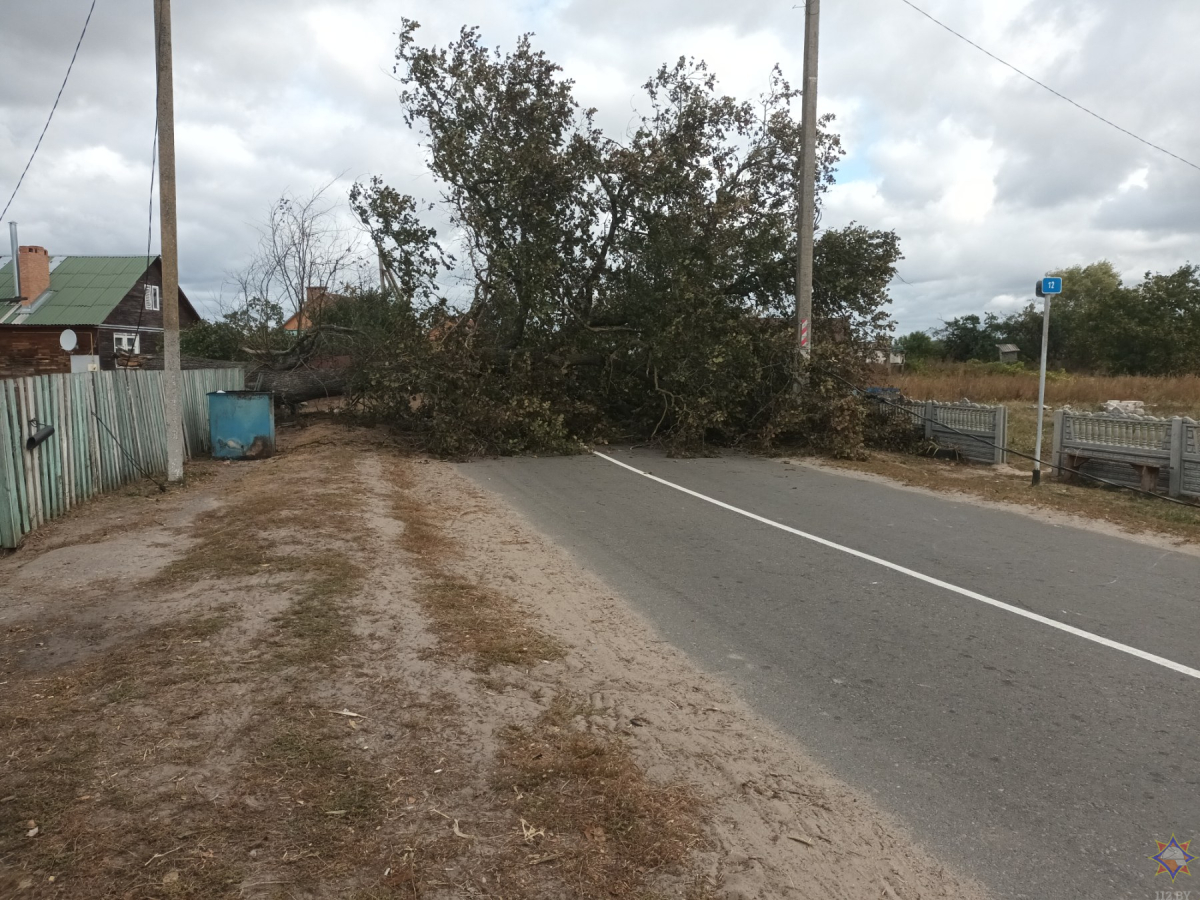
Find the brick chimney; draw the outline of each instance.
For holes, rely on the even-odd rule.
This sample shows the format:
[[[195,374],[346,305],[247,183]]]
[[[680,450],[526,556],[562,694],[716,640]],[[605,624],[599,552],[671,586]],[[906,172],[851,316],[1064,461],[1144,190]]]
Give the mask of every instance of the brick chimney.
[[[38,246],[19,246],[18,256],[19,273],[24,306],[28,306],[50,287],[50,259],[46,248]]]

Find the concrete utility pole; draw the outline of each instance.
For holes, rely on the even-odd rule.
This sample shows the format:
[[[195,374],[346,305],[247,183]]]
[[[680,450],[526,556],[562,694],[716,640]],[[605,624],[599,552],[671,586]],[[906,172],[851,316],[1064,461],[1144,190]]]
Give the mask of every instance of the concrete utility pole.
[[[164,414],[167,442],[167,477],[170,482],[181,482],[183,478],[184,451],[181,395],[176,200],[171,23],[170,0],[153,0],[155,21],[158,119],[159,173],[162,267],[163,279],[161,305],[164,335]]]
[[[813,250],[815,221],[816,137],[819,25],[819,0],[806,0],[802,108],[802,155],[798,233],[796,292],[797,326],[797,341],[799,353],[806,360],[811,356],[811,329],[813,282]]]

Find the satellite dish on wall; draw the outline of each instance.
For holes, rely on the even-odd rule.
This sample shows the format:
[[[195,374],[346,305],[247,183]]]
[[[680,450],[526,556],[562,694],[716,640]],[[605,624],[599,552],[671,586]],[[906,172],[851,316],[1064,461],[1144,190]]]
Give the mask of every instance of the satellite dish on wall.
[[[60,335],[60,345],[63,350],[67,352],[73,351],[78,346],[78,339],[76,333],[71,329],[66,329]]]

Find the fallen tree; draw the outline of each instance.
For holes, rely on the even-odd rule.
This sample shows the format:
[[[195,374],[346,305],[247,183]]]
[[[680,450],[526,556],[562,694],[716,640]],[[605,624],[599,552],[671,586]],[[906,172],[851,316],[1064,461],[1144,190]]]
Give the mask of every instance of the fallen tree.
[[[274,393],[276,402],[293,409],[302,403],[311,400],[346,395],[349,385],[349,374],[345,368],[318,368],[304,363],[290,369],[283,369],[267,366],[258,366],[248,372],[246,378],[247,390],[270,391]]]
[[[620,142],[603,134],[573,98],[572,84],[525,35],[510,54],[482,47],[477,30],[466,29],[445,49],[418,46],[415,22],[404,23],[396,65],[406,122],[423,135],[432,173],[443,189],[441,205],[462,238],[461,262],[444,253],[419,216],[419,203],[376,180],[354,186],[352,204],[380,250],[383,291],[360,293],[337,313],[359,330],[352,384],[368,410],[446,455],[567,450],[586,442],[630,438],[658,440],[678,450],[699,451],[709,445],[802,443],[848,454],[860,447],[863,411],[833,376],[857,378],[889,329],[887,286],[900,255],[895,234],[856,226],[824,232],[817,250],[814,335],[819,351],[810,362],[798,357],[795,339],[795,230],[802,132],[792,108],[798,94],[775,69],[767,93],[751,103],[724,96],[704,62],[683,59],[661,69],[645,84],[646,107]],[[818,196],[829,188],[841,148],[825,117],[818,134]],[[469,299],[452,307],[440,294],[439,277],[450,268],[470,287]]]

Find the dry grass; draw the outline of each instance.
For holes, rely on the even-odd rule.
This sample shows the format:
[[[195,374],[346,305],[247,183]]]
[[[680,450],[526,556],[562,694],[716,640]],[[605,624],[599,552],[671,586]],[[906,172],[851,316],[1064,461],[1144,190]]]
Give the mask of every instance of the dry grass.
[[[558,876],[569,896],[581,898],[645,896],[645,873],[681,867],[695,848],[702,844],[701,805],[692,792],[680,786],[650,784],[621,741],[585,730],[588,716],[597,712],[580,707],[571,697],[559,696],[532,727],[510,727],[503,732],[499,771],[495,774],[497,791],[514,793],[523,828],[525,846],[519,849],[529,866],[552,860],[560,862]]]
[[[452,576],[431,578],[419,588],[419,599],[435,631],[443,638],[443,654],[451,648],[456,655],[466,654],[475,672],[486,673],[498,664],[526,668],[565,656],[565,651],[561,644],[532,625],[528,616],[516,608],[512,599],[492,589]]]
[[[288,484],[285,477],[272,478],[269,473],[248,482],[232,501],[200,516],[188,532],[186,549],[147,583],[156,590],[168,590],[203,580],[254,579],[256,589],[290,594],[289,606],[271,620],[278,628],[269,663],[276,665],[329,660],[346,651],[354,641],[347,605],[361,584],[365,570],[351,558],[354,550],[349,541],[360,512],[344,494],[319,483]],[[297,521],[309,523],[308,530],[299,534],[289,525]],[[332,454],[337,465],[348,464],[348,453]]]
[[[11,684],[0,698],[0,732],[14,749],[4,763],[6,801],[0,804],[0,896],[94,898],[247,896],[238,886],[250,883],[289,884],[324,873],[333,879],[363,863],[349,848],[375,844],[334,838],[351,833],[378,795],[363,787],[371,767],[331,722],[313,718],[311,694],[327,679],[333,657],[353,647],[352,602],[363,572],[350,553],[344,528],[354,519],[342,496],[328,515],[332,492],[296,490],[308,476],[301,464],[299,477],[260,467],[239,480],[230,502],[200,517],[184,535],[184,552],[149,581],[123,584],[109,599],[116,604],[157,604],[205,584],[203,595],[228,598],[201,614],[188,613],[148,627],[131,618],[123,638],[41,678],[16,655],[53,640],[70,622],[47,622],[5,647],[4,678]],[[242,605],[275,593],[285,604],[247,646],[236,625],[245,619]],[[278,798],[304,789],[347,807],[340,816],[311,819],[302,805]],[[257,875],[269,863],[252,855],[255,846],[273,847],[278,839],[287,877]],[[235,798],[265,794],[269,799],[248,807]],[[297,520],[309,525],[300,535],[286,527]]]
[[[532,624],[533,614],[511,598],[492,588],[464,578],[453,571],[452,561],[461,555],[461,550],[437,522],[448,514],[418,497],[407,461],[397,461],[388,473],[394,490],[393,507],[396,517],[405,525],[400,541],[425,577],[416,594],[440,642],[439,653],[444,656],[467,656],[474,671],[483,674],[498,665],[526,667],[561,658],[567,653],[562,645]]]
[[[529,667],[564,650],[528,623],[527,613],[511,599],[449,570],[457,548],[447,537],[452,511],[428,507],[401,490],[397,503],[406,516],[405,549],[417,560],[419,600],[440,639],[437,687],[414,687],[393,666],[410,648],[402,634],[366,618],[379,538],[344,501],[361,487],[333,450],[240,478],[219,510],[200,516],[180,557],[152,580],[125,585],[117,600],[127,612],[86,655],[38,670],[29,651],[72,633],[71,618],[89,611],[57,603],[55,617],[13,629],[0,645],[0,729],[6,748],[0,792],[0,896],[24,900],[345,899],[364,900],[480,895],[505,900],[557,897],[647,897],[650,878],[685,865],[698,838],[700,806],[689,790],[648,782],[620,737],[580,726],[596,713],[560,700],[535,722],[519,721],[502,730],[496,757],[481,752],[469,703],[440,691],[457,663],[479,672],[498,664]],[[149,626],[135,613],[199,597],[222,599]],[[304,497],[303,483],[332,485]],[[337,496],[342,514],[322,515]],[[443,809],[461,818],[462,837]],[[345,706],[367,717],[340,716]],[[688,896],[707,897],[701,884]]]
[[[0,703],[0,726],[11,749],[5,765],[5,790],[11,797],[0,808],[0,894],[28,896],[111,897],[132,889],[144,897],[164,875],[142,866],[174,831],[188,831],[196,836],[169,868],[193,872],[179,896],[220,896],[228,891],[234,872],[210,853],[212,842],[206,835],[215,823],[206,820],[202,797],[170,790],[165,784],[147,791],[147,770],[187,763],[193,749],[175,730],[196,711],[194,689],[222,678],[213,642],[237,617],[227,610],[148,629],[91,661],[56,672],[44,679],[18,678]],[[169,808],[171,827],[165,827],[162,816]]]
[[[1047,382],[1047,404],[1053,406],[1069,405],[1083,409],[1093,408],[1109,400],[1143,400],[1156,415],[1193,414],[1200,412],[1200,375],[1169,378],[1130,376],[1096,376],[1050,373]],[[905,395],[917,399],[952,401],[967,398],[975,402],[990,403],[1022,402],[1036,404],[1038,393],[1038,373],[1032,370],[1021,373],[996,373],[983,366],[967,364],[949,364],[930,367],[921,373],[893,373],[880,381],[900,388]]]
[[[648,882],[653,875],[684,872],[692,850],[702,843],[702,805],[690,788],[677,784],[660,785],[649,781],[621,739],[588,723],[598,713],[560,694],[532,725],[509,725],[500,733],[500,754],[491,777],[497,799],[518,816],[522,830],[518,842],[510,835],[479,877],[495,898],[562,896],[584,898],[656,896]],[[566,655],[566,647],[531,624],[533,614],[507,595],[462,577],[453,566],[463,553],[444,526],[458,514],[421,498],[410,460],[397,461],[388,474],[395,490],[392,509],[405,526],[400,541],[424,576],[416,595],[439,641],[439,658],[464,658],[483,684],[496,687],[496,676],[487,675],[496,666],[528,667]],[[703,879],[694,878],[687,897],[700,900],[713,896]]]

